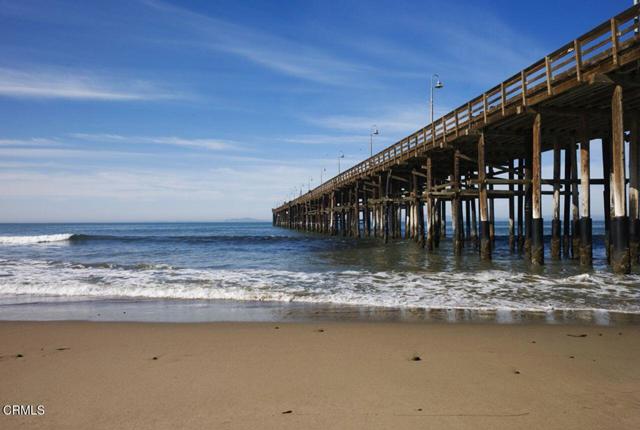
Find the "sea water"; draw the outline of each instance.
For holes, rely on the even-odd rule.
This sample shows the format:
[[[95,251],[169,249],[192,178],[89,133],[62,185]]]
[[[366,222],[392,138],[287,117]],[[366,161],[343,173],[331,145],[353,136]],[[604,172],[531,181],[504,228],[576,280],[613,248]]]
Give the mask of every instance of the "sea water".
[[[640,269],[636,266],[632,275],[615,275],[607,266],[603,243],[603,224],[594,221],[594,269],[585,271],[575,260],[551,261],[547,236],[545,266],[534,268],[520,255],[508,252],[505,222],[496,223],[497,239],[492,261],[481,261],[475,248],[469,243],[461,256],[454,257],[448,235],[436,252],[430,253],[410,240],[395,240],[384,246],[379,239],[357,239],[300,232],[274,227],[267,223],[4,224],[0,225],[0,319],[95,319],[99,316],[138,315],[140,319],[164,320],[223,319],[244,320],[272,318],[275,309],[280,316],[302,309],[306,313],[330,309],[349,309],[353,312],[394,310],[395,314],[429,315],[435,312],[446,320],[466,319],[489,313],[497,321],[510,322],[516,314],[529,313],[543,315],[544,320],[556,321],[559,315],[587,315],[593,322],[608,322],[611,314],[640,315]],[[197,313],[213,306],[218,312]]]

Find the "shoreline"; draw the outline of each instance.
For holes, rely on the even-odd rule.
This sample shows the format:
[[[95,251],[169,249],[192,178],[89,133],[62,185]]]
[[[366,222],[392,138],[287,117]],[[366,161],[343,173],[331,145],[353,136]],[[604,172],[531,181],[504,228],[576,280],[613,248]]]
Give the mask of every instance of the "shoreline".
[[[326,321],[349,322],[380,322],[517,325],[526,324],[555,325],[592,325],[597,326],[640,325],[640,313],[597,309],[555,309],[551,310],[472,308],[435,308],[374,306],[322,303],[266,301],[125,298],[97,299],[90,297],[25,296],[20,298],[0,298],[0,321],[78,321],[101,322],[198,323],[229,322],[303,322]]]
[[[152,428],[308,429],[341,428],[402,429],[432,427],[446,429],[610,428],[633,429],[640,427],[640,369],[636,363],[640,352],[640,326],[614,327],[547,325],[448,324],[335,322],[287,322],[283,323],[227,322],[210,323],[0,322],[0,379],[0,404],[44,405],[44,416],[0,416],[0,427],[69,429]]]

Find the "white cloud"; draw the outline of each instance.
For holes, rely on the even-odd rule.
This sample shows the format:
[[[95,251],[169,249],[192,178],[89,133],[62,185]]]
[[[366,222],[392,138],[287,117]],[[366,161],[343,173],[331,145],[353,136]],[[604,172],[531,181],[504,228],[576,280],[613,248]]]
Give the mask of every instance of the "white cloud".
[[[0,139],[0,146],[14,146],[21,147],[25,146],[28,147],[55,144],[61,143],[55,139],[47,138],[29,138],[27,139]]]
[[[74,138],[89,141],[99,142],[118,143],[143,144],[153,144],[177,146],[199,148],[216,151],[220,150],[237,149],[239,145],[235,142],[209,138],[187,138],[172,136],[129,136],[114,134],[99,134],[77,133],[73,133],[68,136]]]
[[[218,220],[248,216],[263,219],[271,219],[271,208],[281,203],[287,197],[291,197],[293,184],[297,183],[299,187],[308,180],[309,166],[304,167],[273,163],[274,164],[219,168],[196,171],[189,171],[170,169],[134,169],[104,168],[87,172],[10,170],[0,171],[0,205],[9,209],[0,213],[0,221],[78,221],[195,220]]]
[[[113,76],[109,77],[99,74],[85,73],[60,69],[34,70],[21,70],[5,68],[0,68],[0,96],[19,98],[35,98],[108,101],[137,101],[181,98],[180,94],[168,91],[148,81]]]
[[[360,143],[364,143],[368,142],[369,136],[365,130],[362,135],[336,135],[314,134],[307,134],[281,138],[280,140],[287,143],[309,145],[334,145]]]
[[[365,115],[335,115],[308,117],[304,118],[309,123],[330,129],[344,131],[359,131],[367,134],[374,123],[380,131],[381,135],[389,135],[403,137],[412,133],[428,123],[426,104],[422,105],[398,106],[394,108],[390,107],[386,108],[384,112],[373,113],[369,113]],[[445,112],[443,107],[442,113]],[[440,110],[435,113],[439,114]]]
[[[364,73],[374,71],[371,67],[346,60],[319,48],[244,26],[194,12],[187,9],[171,5],[161,1],[148,0],[143,2],[159,12],[165,13],[172,21],[179,20],[183,28],[190,29],[198,35],[199,40],[190,35],[187,43],[204,47],[216,51],[231,54],[282,74],[319,83],[337,85],[358,85],[360,81],[355,75],[362,77]]]

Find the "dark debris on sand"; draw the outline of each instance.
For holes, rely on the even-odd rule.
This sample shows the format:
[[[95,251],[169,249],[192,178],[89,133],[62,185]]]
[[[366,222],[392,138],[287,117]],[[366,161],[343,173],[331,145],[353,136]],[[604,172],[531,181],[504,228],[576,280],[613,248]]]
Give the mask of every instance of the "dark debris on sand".
[[[290,414],[294,411],[290,410],[289,410],[282,412],[282,414]]]
[[[587,337],[587,334],[567,334],[567,336],[571,337],[582,338]]]

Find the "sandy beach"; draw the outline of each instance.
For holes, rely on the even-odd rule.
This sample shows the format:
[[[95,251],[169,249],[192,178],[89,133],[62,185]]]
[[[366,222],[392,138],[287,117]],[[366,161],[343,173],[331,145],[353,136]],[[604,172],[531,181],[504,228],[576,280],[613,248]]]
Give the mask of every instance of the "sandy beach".
[[[40,416],[0,416],[0,428],[93,429],[171,429],[175,428],[284,429],[371,428],[568,429],[640,429],[640,326],[605,327],[566,325],[426,324],[397,323],[222,323],[176,324],[59,322],[0,322],[0,400],[3,405],[44,405],[45,413]]]

